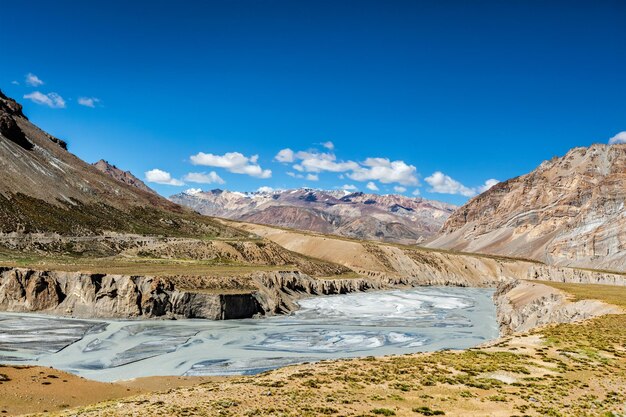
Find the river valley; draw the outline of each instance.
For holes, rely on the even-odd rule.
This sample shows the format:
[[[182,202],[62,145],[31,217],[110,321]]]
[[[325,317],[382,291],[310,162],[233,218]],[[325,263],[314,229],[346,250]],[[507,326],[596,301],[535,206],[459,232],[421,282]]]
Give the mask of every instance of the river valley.
[[[42,315],[15,313],[0,313],[0,362],[4,363],[49,366],[99,381],[111,381],[158,375],[179,375],[192,376],[253,374],[294,363],[309,362],[345,357],[377,356],[447,349],[464,349],[498,337],[495,307],[492,300],[493,290],[480,288],[420,287],[412,289],[371,292],[308,298],[299,301],[299,309],[290,315],[251,319],[219,321],[195,320],[143,321],[123,320],[80,320]]]

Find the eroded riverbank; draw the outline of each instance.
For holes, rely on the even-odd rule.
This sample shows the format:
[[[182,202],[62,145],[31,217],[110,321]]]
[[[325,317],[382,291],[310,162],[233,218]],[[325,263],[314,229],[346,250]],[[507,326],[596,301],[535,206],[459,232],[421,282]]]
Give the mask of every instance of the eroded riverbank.
[[[178,389],[170,393],[148,394],[138,398],[118,401],[71,411],[68,415],[80,414],[149,415],[157,414],[186,415],[193,413],[213,415],[228,410],[230,415],[273,415],[278,412],[290,416],[337,412],[345,414],[366,415],[374,409],[385,408],[399,415],[415,415],[414,409],[445,410],[446,415],[501,414],[557,415],[566,408],[584,416],[584,410],[609,410],[625,397],[622,393],[605,397],[609,386],[622,390],[626,382],[618,371],[610,381],[606,380],[603,369],[610,366],[612,370],[623,368],[622,353],[611,348],[623,338],[623,315],[598,317],[588,324],[564,324],[527,334],[507,336],[468,350],[394,356],[383,358],[350,359],[287,367],[257,376],[206,380],[202,386]],[[494,301],[498,312],[498,321],[502,329],[520,330],[519,326],[537,326],[539,316],[550,322],[569,322],[604,314],[621,313],[620,307],[587,298],[609,299],[623,306],[624,287],[575,284],[558,284],[559,292],[548,283],[507,281],[501,284]],[[5,382],[0,388],[6,395],[5,407],[10,415],[31,410],[59,410],[65,406],[55,403],[55,385],[62,394],[76,377],[66,374],[63,380],[47,378],[46,367],[36,367],[31,370],[13,370],[16,380]],[[30,371],[52,388],[37,393],[25,392],[15,388]],[[100,401],[119,396],[119,385],[103,384],[98,389]],[[178,384],[179,377],[157,377],[146,379],[155,383]],[[73,387],[80,394],[86,385],[77,380]],[[555,378],[564,389],[554,393],[553,386]],[[576,298],[561,291],[575,288]],[[581,364],[588,368],[581,381]],[[325,298],[314,298],[315,303],[324,302]],[[293,393],[303,400],[294,402]],[[135,321],[136,324],[155,322]],[[587,397],[591,392],[596,400]],[[193,383],[186,377],[185,384]],[[32,406],[36,400],[41,406]]]

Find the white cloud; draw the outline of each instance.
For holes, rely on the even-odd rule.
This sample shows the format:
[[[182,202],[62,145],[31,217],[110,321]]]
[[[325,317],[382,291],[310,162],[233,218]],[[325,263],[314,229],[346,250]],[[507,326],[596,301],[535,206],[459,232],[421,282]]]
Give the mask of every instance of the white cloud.
[[[263,193],[270,193],[274,191],[275,190],[271,187],[267,186],[262,186],[258,188],[257,191]]]
[[[290,177],[300,179],[305,179],[309,181],[318,181],[319,179],[319,175],[317,174],[308,173],[306,176],[302,174],[298,173],[290,172],[285,173]]]
[[[616,144],[626,143],[626,131],[621,131],[611,138],[610,138],[608,143],[611,145]]]
[[[199,188],[192,188],[185,190],[184,193],[190,195],[195,195],[200,193],[203,191]]]
[[[293,166],[293,168],[299,171],[318,173],[323,171],[332,172],[344,172],[360,168],[356,162],[350,161],[336,161],[336,156],[331,153],[324,153],[300,151],[295,154],[295,158],[300,159],[299,163]]]
[[[222,155],[206,154],[208,153],[199,152],[199,153],[190,157],[191,162],[195,165],[208,166],[223,168],[233,173],[244,174],[259,178],[270,178],[272,174],[272,171],[267,169],[264,171],[258,163],[258,155],[255,155],[248,157],[238,152],[229,152]]]
[[[489,179],[485,181],[485,183],[481,186],[477,187],[477,189],[478,193],[482,193],[488,190],[500,182],[501,181],[499,181],[495,179]]]
[[[338,173],[340,179],[347,177],[356,181],[366,181],[371,182],[376,181],[386,184],[395,183],[405,186],[418,186],[419,182],[416,167],[408,164],[401,160],[392,161],[387,158],[368,158],[361,163],[350,160],[338,160],[332,150],[335,146],[330,142],[321,143],[330,152],[321,152],[317,150],[301,151],[295,152],[288,148],[282,150],[276,155],[275,159],[282,162],[293,162],[292,168],[296,171],[302,173],[312,173],[331,172]],[[296,177],[297,173],[287,174]]]
[[[88,107],[93,108],[95,108],[95,105],[101,101],[97,98],[93,97],[79,97],[78,100],[78,104]]]
[[[185,183],[177,179],[172,178],[171,174],[169,172],[163,171],[159,169],[152,169],[152,170],[145,172],[145,177],[148,182],[150,182],[165,185],[181,186]]]
[[[47,94],[44,94],[38,91],[28,94],[24,95],[22,98],[29,99],[35,103],[41,105],[45,105],[51,108],[65,108],[66,104],[64,100],[61,96],[56,93],[52,92]]]
[[[476,195],[476,191],[463,185],[449,176],[439,171],[424,179],[431,187],[430,191],[435,193],[454,194],[462,195],[468,197],[472,197]]]
[[[413,196],[420,196],[421,194],[420,190],[419,189],[415,189],[412,193]]]
[[[28,73],[25,78],[25,82],[29,85],[35,87],[39,86],[44,84],[44,82],[34,74],[30,73]]]
[[[378,191],[379,189],[377,185],[373,182],[371,181],[367,183],[366,188],[373,191]]]
[[[407,188],[402,186],[394,186],[394,191],[399,193],[403,193],[407,191]]]
[[[431,187],[430,192],[461,195],[467,197],[472,197],[478,194],[486,191],[495,185],[499,183],[499,181],[495,179],[487,179],[484,184],[476,187],[468,187],[439,171],[438,171],[424,179]]]
[[[274,159],[278,161],[279,162],[286,163],[290,163],[294,161],[294,151],[288,148],[284,149],[280,150]]]
[[[359,189],[354,185],[350,184],[346,184],[342,186],[341,189],[347,191],[356,191]]]
[[[400,160],[392,161],[386,158],[367,158],[363,163],[364,167],[359,166],[348,175],[349,178],[359,181],[376,180],[383,183],[398,183],[402,185],[412,185],[414,186],[419,184],[417,177],[417,171],[415,166],[409,165]]]
[[[18,81],[14,80],[10,82],[12,83],[10,84],[16,85],[20,85],[20,83]]]
[[[204,172],[200,173],[201,172],[194,172],[186,174],[184,178],[185,181],[204,184],[210,184],[214,183],[219,184],[224,184],[225,182],[216,172],[212,171],[208,173],[208,174]]]

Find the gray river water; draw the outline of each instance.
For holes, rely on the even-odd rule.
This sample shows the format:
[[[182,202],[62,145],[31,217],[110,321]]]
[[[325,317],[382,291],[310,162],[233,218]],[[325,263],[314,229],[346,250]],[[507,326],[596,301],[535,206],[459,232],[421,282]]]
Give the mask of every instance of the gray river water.
[[[472,288],[425,287],[413,289],[319,297],[300,300],[300,310],[290,315],[255,319],[220,321],[187,320],[169,321],[81,320],[29,314],[0,313],[0,363],[51,366],[94,380],[110,381],[160,375],[218,375],[251,374],[290,364],[345,357],[386,355],[445,349],[461,349],[471,347],[497,337],[498,331],[492,299],[493,290]]]

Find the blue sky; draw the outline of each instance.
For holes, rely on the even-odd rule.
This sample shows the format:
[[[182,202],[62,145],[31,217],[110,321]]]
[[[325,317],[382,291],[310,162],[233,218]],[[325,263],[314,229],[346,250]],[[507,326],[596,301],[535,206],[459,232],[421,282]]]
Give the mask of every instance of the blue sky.
[[[491,179],[502,180],[528,172],[544,160],[565,153],[569,148],[604,141],[626,130],[626,1],[324,1],[216,0],[191,2],[49,1],[8,2],[3,8],[2,50],[0,89],[22,102],[30,119],[49,132],[68,141],[72,152],[90,162],[103,158],[141,177],[180,185],[148,184],[166,196],[188,188],[249,190],[306,186],[331,189],[348,185],[367,192],[368,184],[382,193],[396,191],[462,204]]]

